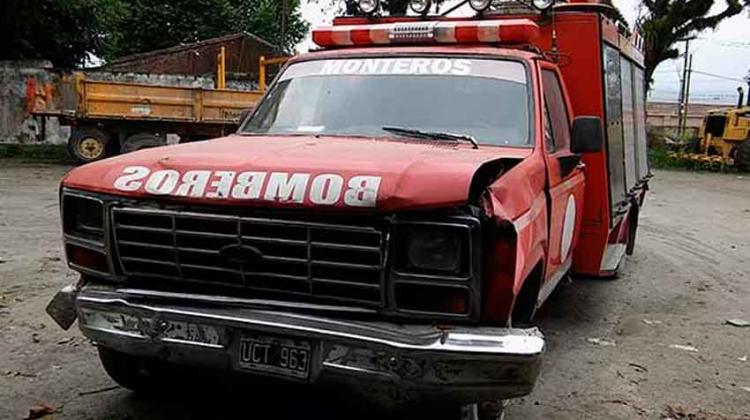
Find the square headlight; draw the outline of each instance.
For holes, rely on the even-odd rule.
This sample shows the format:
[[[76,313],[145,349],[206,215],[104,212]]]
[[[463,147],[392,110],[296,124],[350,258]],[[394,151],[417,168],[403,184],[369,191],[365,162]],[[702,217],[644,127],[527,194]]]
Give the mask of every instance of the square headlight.
[[[65,234],[78,238],[93,240],[99,242],[104,242],[104,207],[102,201],[92,198],[76,195],[64,194],[62,206],[63,222],[63,229]]]
[[[399,226],[397,234],[396,269],[400,272],[413,274],[442,275],[454,277],[463,277],[469,272],[470,231],[467,226],[432,224],[411,224],[407,223]]]

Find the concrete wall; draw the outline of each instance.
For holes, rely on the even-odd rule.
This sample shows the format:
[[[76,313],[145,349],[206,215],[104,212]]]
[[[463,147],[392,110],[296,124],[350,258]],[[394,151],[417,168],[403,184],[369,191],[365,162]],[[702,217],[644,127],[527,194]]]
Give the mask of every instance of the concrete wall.
[[[0,143],[29,144],[65,144],[70,134],[70,128],[59,124],[56,118],[48,118],[43,123],[41,117],[30,116],[27,111],[26,89],[27,79],[31,77],[36,78],[40,86],[58,76],[48,61],[28,61],[16,62],[0,61]],[[195,87],[210,89],[216,85],[213,77],[166,74],[115,73],[96,70],[86,72],[86,77],[94,80],[161,85]],[[257,81],[233,80],[232,75],[228,75],[227,85],[228,89],[249,90],[257,89]]]
[[[678,113],[679,107],[677,103],[648,101],[647,106],[647,123],[650,129],[655,129],[668,134],[675,135],[677,134],[679,123]],[[709,110],[733,106],[730,104],[726,105],[706,104],[689,104],[686,122],[686,128],[688,135],[697,136],[703,120]]]
[[[26,61],[18,62],[0,61],[0,143],[9,143],[30,144],[39,143],[42,138],[46,138],[45,143],[54,144],[66,143],[70,128],[60,126],[56,119],[47,119],[46,124],[42,124],[41,120],[27,114],[26,87],[26,79],[33,76],[42,83],[50,80],[51,63],[44,61]],[[46,133],[41,133],[43,125]]]

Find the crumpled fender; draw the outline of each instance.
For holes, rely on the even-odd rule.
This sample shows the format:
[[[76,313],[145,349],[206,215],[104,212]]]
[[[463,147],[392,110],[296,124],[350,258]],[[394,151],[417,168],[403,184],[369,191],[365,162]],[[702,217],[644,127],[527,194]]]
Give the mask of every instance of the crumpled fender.
[[[499,322],[507,320],[512,309],[514,298],[520,291],[524,281],[543,259],[546,254],[548,227],[548,212],[545,192],[546,172],[544,161],[540,153],[536,153],[516,165],[487,187],[481,199],[481,204],[486,216],[494,223],[492,246],[486,256],[489,260],[487,266],[485,289],[485,316]]]

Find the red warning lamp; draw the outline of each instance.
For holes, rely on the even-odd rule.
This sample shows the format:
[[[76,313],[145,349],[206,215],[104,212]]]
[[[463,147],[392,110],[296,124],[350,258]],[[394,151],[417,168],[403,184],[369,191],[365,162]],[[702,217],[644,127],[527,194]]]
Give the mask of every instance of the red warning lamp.
[[[393,44],[467,44],[490,43],[519,44],[530,43],[540,35],[540,29],[538,25],[529,19],[495,19],[493,20],[451,21],[417,21],[364,25],[345,25],[319,28],[313,31],[313,42],[322,47],[382,45]]]

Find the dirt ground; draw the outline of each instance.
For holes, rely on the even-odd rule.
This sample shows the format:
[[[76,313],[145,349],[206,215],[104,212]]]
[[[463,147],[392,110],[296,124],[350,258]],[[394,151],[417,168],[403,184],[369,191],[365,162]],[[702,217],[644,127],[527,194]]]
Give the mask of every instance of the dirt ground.
[[[530,397],[510,403],[507,419],[750,419],[750,329],[726,325],[727,319],[750,319],[750,176],[658,171],[642,215],[636,254],[627,260],[618,280],[604,281],[578,280],[559,289],[537,319],[549,342],[539,384]],[[43,402],[59,411],[48,418],[73,419],[262,418],[360,418],[351,406],[342,409],[336,396],[326,399],[296,390],[292,400],[279,404],[245,389],[199,398],[170,398],[158,401],[142,399],[115,385],[100,368],[95,350],[75,329],[63,333],[43,311],[46,304],[60,286],[73,282],[77,276],[65,267],[61,248],[57,198],[58,182],[68,167],[25,164],[0,160],[0,419],[24,418],[31,407]]]

